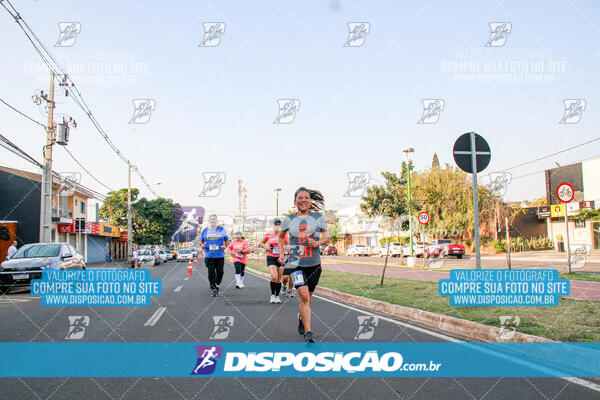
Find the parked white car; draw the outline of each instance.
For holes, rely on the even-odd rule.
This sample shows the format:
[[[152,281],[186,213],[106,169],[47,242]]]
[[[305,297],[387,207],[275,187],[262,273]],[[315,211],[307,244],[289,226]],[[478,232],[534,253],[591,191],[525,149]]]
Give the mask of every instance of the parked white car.
[[[424,247],[422,243],[413,242],[413,254],[415,257],[419,257],[423,256],[423,247]],[[403,246],[402,250],[404,257],[410,256],[410,244],[407,244]]]
[[[138,260],[139,264],[147,264],[151,266],[155,266],[157,264],[155,256],[153,252],[149,249],[143,249],[138,251]]]
[[[169,260],[167,252],[163,250],[158,250],[157,252],[160,257],[162,260],[162,261],[166,263]]]
[[[379,249],[379,253],[380,257],[385,257],[388,253],[388,248],[389,246],[389,255],[390,257],[394,257],[401,256],[402,254],[402,244],[399,242],[391,242],[391,246],[389,243]]]
[[[351,256],[368,256],[369,252],[369,250],[367,246],[359,244],[355,245],[353,245],[349,247],[346,251],[346,255]]]
[[[193,253],[191,249],[185,248],[184,249],[180,249],[177,255],[177,262],[184,261],[188,261],[192,259],[193,257]]]

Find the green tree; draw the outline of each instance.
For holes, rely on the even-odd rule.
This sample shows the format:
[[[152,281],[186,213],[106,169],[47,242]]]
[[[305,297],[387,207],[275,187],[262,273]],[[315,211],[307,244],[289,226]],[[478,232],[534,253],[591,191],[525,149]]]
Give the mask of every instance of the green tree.
[[[465,231],[469,233],[469,237],[473,237],[473,223],[474,225],[472,194],[472,185],[469,175],[459,170],[446,164],[444,168],[435,168],[421,172],[414,172],[412,180],[413,199],[417,210],[429,212],[430,218],[428,228],[437,230],[442,237],[457,232]],[[493,216],[496,200],[485,186],[478,186],[478,193],[479,209],[481,222],[487,221]]]
[[[404,186],[405,179],[398,177],[395,173],[387,172],[382,172],[382,175],[385,180],[385,184],[372,186],[366,189],[366,193],[362,198],[363,203],[360,206],[360,210],[370,217],[374,217],[381,216],[385,217],[384,227],[390,230],[394,229],[394,221],[407,213],[407,198]],[[388,260],[388,253],[386,255],[381,277],[380,286],[383,286],[384,278]],[[402,169],[403,173],[407,174],[406,163],[403,162]],[[412,170],[412,161],[409,166]]]
[[[109,192],[107,196],[99,210],[99,215],[100,219],[106,221],[110,224],[118,227],[122,229],[127,229],[127,189],[119,189],[121,190]],[[131,191],[131,198],[133,203],[136,200],[139,194],[139,190],[134,188]],[[131,207],[135,206],[135,204]]]
[[[432,161],[432,165],[431,168],[433,169],[440,168],[439,158],[438,157],[437,153],[434,153]]]
[[[160,198],[149,200],[143,197],[138,200],[139,189],[132,189],[132,206],[132,219],[133,241],[138,244],[160,244],[168,242],[169,238],[173,231],[175,221],[175,217],[174,213],[179,206],[170,199]],[[109,193],[99,211],[99,217],[113,225],[125,230],[127,229],[127,189],[120,189],[120,190]]]

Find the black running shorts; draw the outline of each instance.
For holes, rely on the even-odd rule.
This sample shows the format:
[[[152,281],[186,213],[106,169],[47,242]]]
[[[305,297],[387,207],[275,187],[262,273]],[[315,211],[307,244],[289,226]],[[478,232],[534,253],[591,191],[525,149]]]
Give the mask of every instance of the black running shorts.
[[[292,272],[298,271],[302,271],[304,283],[300,285],[296,286],[296,283],[294,283],[294,287],[308,286],[310,292],[314,292],[319,281],[322,269],[320,263],[319,265],[308,267],[298,267],[293,269]]]
[[[279,268],[283,266],[279,263],[279,257],[271,256],[267,256],[267,266],[269,266],[273,265],[278,267]]]

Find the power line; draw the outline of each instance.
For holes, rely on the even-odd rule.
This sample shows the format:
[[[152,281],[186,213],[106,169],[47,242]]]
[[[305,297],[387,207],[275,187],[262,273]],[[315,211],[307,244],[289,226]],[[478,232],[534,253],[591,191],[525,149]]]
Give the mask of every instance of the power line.
[[[35,50],[49,69],[58,76],[62,76],[62,81],[61,86],[66,86],[72,88],[69,92],[75,95],[70,96],[77,105],[82,109],[93,125],[114,152],[128,165],[132,167],[132,164],[111,140],[96,118],[94,117],[90,108],[85,101],[81,93],[74,82],[69,76],[60,66],[58,62],[12,4],[9,0],[0,0],[0,4],[15,20],[33,46]],[[146,180],[137,167],[136,172],[148,189],[154,196],[159,197]],[[14,13],[5,6],[5,2],[9,4]]]
[[[7,106],[24,117],[41,126],[45,129],[47,129],[47,127],[43,124],[25,114],[11,105],[1,98],[0,97],[0,102],[4,103]]]
[[[0,144],[1,145],[16,154],[20,156],[24,155],[27,157],[22,157],[40,167],[42,167],[42,165],[38,163],[14,144],[4,137],[2,137],[4,144]],[[110,192],[115,190],[106,185],[98,179],[87,169],[80,163],[77,159],[68,149],[69,148],[63,146],[64,149],[79,166],[92,178],[101,185],[108,189]],[[30,117],[25,114],[6,102],[0,97],[0,101],[19,114],[46,129],[46,126]]]
[[[110,191],[114,191],[115,190],[111,188],[106,185],[99,180],[77,160],[73,154],[69,151],[67,147],[63,146],[62,148],[66,151],[77,164],[92,178],[101,185],[103,186]]]
[[[548,158],[552,157],[557,155],[574,149],[600,140],[600,137],[596,138],[588,141],[568,148],[548,155],[539,158],[526,162],[498,171],[496,172],[503,172],[516,168],[530,164]]]
[[[11,141],[4,136],[0,134],[0,145],[14,154],[34,165],[43,170],[43,165],[36,160],[31,156]],[[86,190],[92,193],[99,199],[103,199],[107,196],[92,189],[85,187]],[[62,180],[64,179],[62,175],[58,173],[53,171],[53,176],[58,178]],[[95,179],[84,167],[80,165],[83,169]],[[98,182],[103,185],[99,180]]]

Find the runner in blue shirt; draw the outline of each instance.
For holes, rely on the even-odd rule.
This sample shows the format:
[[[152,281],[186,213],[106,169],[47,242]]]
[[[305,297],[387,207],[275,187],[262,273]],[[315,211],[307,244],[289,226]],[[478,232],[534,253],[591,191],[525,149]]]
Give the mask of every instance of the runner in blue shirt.
[[[208,278],[213,297],[218,295],[221,282],[223,277],[225,251],[230,241],[224,228],[217,225],[217,217],[214,213],[209,216],[209,227],[203,229],[201,233],[200,239],[202,247],[205,253],[205,264],[208,271]]]

